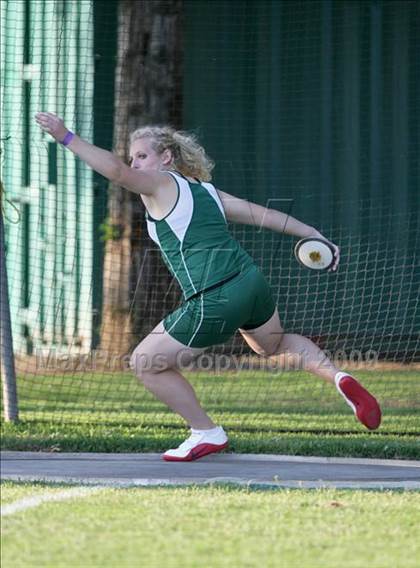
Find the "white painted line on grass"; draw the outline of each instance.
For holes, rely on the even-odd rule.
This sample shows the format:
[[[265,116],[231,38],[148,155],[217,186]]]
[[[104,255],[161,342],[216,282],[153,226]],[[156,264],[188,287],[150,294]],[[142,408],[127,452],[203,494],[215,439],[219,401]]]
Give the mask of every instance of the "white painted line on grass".
[[[2,506],[1,511],[1,517],[9,516],[28,509],[36,507],[44,503],[60,501],[77,498],[83,498],[88,497],[97,492],[103,489],[103,487],[76,487],[53,493],[46,493],[31,497],[27,497],[17,501]]]

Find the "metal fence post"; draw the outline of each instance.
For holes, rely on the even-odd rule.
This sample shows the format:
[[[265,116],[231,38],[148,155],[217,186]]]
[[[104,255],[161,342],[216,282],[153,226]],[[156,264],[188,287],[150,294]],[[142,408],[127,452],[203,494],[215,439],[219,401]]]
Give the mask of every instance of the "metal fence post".
[[[0,206],[0,336],[1,358],[1,369],[5,420],[8,422],[14,422],[18,420],[18,407],[16,381],[11,324],[6,263],[5,246],[5,236],[3,220],[3,214]]]

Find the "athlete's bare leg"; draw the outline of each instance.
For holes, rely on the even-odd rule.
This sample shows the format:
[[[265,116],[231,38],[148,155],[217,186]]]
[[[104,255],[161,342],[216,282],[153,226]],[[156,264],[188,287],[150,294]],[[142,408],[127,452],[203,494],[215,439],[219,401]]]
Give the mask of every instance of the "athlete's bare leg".
[[[336,385],[337,389],[352,409],[357,418],[363,425],[372,430],[379,427],[381,420],[381,411],[377,400],[352,377],[340,371],[321,350],[310,340],[300,335],[292,334],[285,334],[281,326],[277,309],[268,322],[253,330],[240,330],[243,336],[253,350],[262,355],[280,358],[280,362],[283,368],[290,369],[302,369],[313,373],[331,383]]]
[[[300,369],[308,371],[334,384],[334,379],[339,370],[328,358],[321,349],[314,344],[311,340],[301,335],[284,333],[277,310],[276,310],[271,318],[264,325],[252,330],[239,330],[246,341],[255,352],[261,355],[268,357],[274,356],[280,359],[281,364],[287,369]]]
[[[203,430],[210,429],[216,426],[201,406],[191,385],[178,370],[178,366],[186,366],[205,349],[186,347],[168,334],[161,321],[156,327],[136,348],[132,354],[130,364],[137,377],[144,385],[151,392],[160,400],[185,419],[192,428]]]

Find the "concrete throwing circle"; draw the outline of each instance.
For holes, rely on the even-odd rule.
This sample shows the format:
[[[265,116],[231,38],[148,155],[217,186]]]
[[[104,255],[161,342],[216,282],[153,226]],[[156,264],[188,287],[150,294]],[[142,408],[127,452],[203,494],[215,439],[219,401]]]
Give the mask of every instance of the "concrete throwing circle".
[[[194,462],[166,462],[161,459],[161,454],[152,453],[140,454],[13,452],[1,452],[1,480],[37,481],[126,487],[133,486],[159,486],[229,484],[252,487],[307,488],[394,489],[420,490],[420,461],[284,456],[257,454],[225,454],[211,455]]]

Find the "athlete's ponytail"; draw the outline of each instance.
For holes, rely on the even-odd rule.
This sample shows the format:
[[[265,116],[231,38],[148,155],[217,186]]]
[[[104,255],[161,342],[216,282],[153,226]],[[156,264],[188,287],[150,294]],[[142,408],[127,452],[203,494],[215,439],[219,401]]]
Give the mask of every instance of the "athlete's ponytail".
[[[214,162],[207,155],[204,149],[198,142],[194,135],[183,131],[177,131],[168,126],[148,126],[137,129],[130,135],[130,143],[142,138],[150,138],[152,147],[159,155],[167,149],[171,151],[173,158],[173,168],[186,176],[197,178],[202,181],[211,181],[211,172],[214,167]]]

